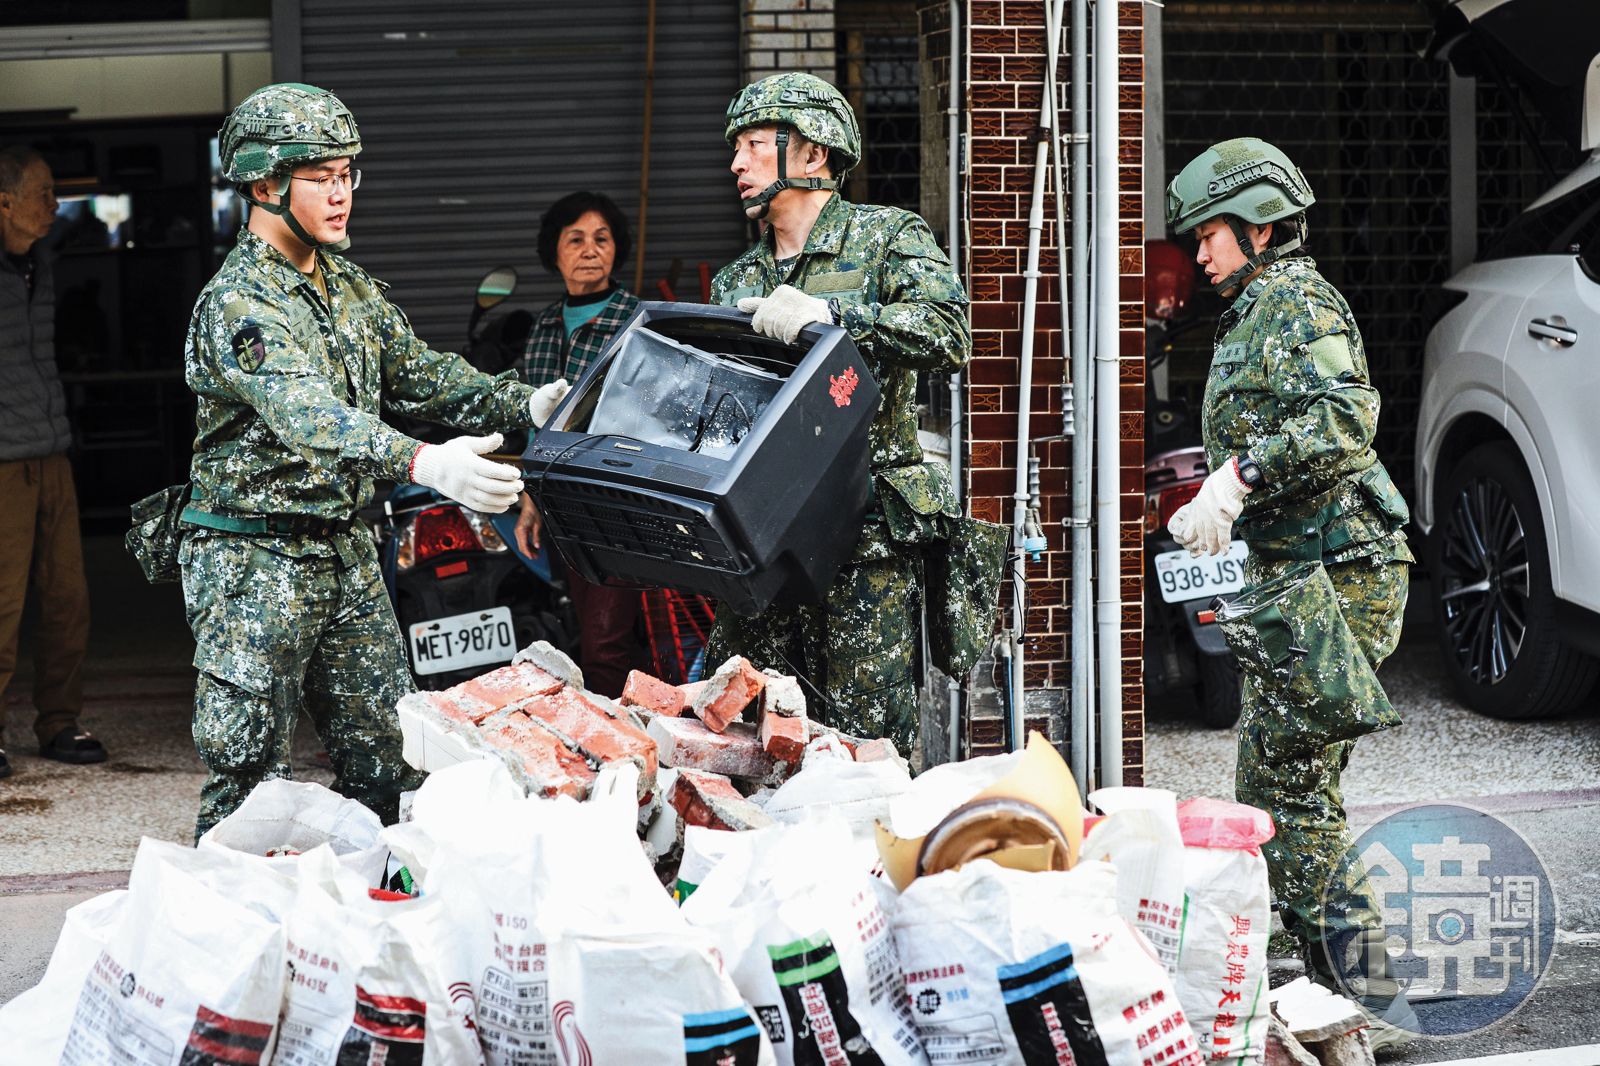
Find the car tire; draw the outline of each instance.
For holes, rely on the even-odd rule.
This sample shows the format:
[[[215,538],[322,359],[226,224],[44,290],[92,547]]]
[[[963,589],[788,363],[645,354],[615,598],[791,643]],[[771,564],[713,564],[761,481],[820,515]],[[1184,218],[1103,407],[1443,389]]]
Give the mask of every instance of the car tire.
[[[1220,655],[1198,654],[1198,679],[1195,691],[1200,721],[1206,726],[1217,729],[1230,729],[1237,723],[1241,709],[1241,676],[1237,661],[1231,653]]]
[[[1563,643],[1556,620],[1547,541],[1537,496],[1516,449],[1506,442],[1477,446],[1449,471],[1438,498],[1437,522],[1428,540],[1428,562],[1433,579],[1432,604],[1446,671],[1458,692],[1470,708],[1498,719],[1528,719],[1565,713],[1583,701],[1595,685],[1600,662]]]

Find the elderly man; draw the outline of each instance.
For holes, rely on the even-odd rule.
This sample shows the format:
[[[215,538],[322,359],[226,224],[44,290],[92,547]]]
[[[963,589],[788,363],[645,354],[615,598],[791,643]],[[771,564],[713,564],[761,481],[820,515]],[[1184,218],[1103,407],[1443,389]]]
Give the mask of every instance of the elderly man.
[[[6,504],[0,511],[0,697],[4,694],[15,671],[23,606],[30,583],[39,609],[35,639],[33,695],[36,712],[34,730],[42,756],[75,765],[106,760],[102,743],[77,725],[82,706],[82,669],[87,647],[89,612],[72,469],[65,453],[72,440],[55,361],[53,280],[50,262],[36,247],[52,226],[56,208],[53,176],[47,163],[31,147],[15,146],[0,150],[0,276],[0,497]],[[0,779],[13,772],[4,752],[0,750]]]

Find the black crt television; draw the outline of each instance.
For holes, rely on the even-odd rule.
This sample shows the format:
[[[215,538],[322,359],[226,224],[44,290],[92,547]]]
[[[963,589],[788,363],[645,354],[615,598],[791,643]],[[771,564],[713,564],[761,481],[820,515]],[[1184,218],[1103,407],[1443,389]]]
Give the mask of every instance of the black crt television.
[[[748,315],[730,307],[646,301],[574,386],[523,455],[524,478],[541,511],[545,530],[574,570],[591,582],[667,587],[711,596],[741,615],[756,615],[774,603],[818,603],[855,547],[871,500],[868,433],[880,403],[880,390],[847,332],[836,326],[810,325],[792,345],[754,333]]]

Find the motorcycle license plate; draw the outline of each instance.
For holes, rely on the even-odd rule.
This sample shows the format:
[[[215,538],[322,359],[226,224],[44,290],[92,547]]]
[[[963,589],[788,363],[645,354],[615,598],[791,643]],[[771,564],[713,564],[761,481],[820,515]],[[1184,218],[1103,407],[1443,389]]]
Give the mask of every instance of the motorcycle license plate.
[[[1154,556],[1155,573],[1162,599],[1169,603],[1208,598],[1237,591],[1244,585],[1244,563],[1247,553],[1245,541],[1234,539],[1226,555],[1193,557],[1186,549],[1164,553]]]
[[[509,663],[516,650],[511,611],[505,607],[493,608],[412,624],[409,633],[413,666],[416,673],[422,675],[451,671],[479,665]]]

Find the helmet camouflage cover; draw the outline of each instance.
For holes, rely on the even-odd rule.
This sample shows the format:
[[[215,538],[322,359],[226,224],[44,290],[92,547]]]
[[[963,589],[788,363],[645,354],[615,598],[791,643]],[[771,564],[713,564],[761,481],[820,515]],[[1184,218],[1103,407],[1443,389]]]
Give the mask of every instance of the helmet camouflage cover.
[[[260,180],[300,165],[359,154],[362,147],[354,117],[334,93],[303,83],[278,83],[255,90],[232,111],[219,131],[219,152],[225,180],[238,184]]]
[[[806,139],[831,149],[835,177],[840,177],[859,162],[861,154],[860,132],[853,110],[838,89],[816,76],[800,72],[789,72],[770,76],[746,86],[731,102],[727,110],[725,138],[731,148],[739,133],[753,127],[771,125],[788,125]]]
[[[1211,146],[1186,165],[1167,187],[1166,220],[1175,233],[1184,233],[1209,220],[1228,214],[1257,226],[1299,215],[1316,202],[1309,184],[1298,167],[1280,149],[1258,138],[1246,137],[1224,141]]]

